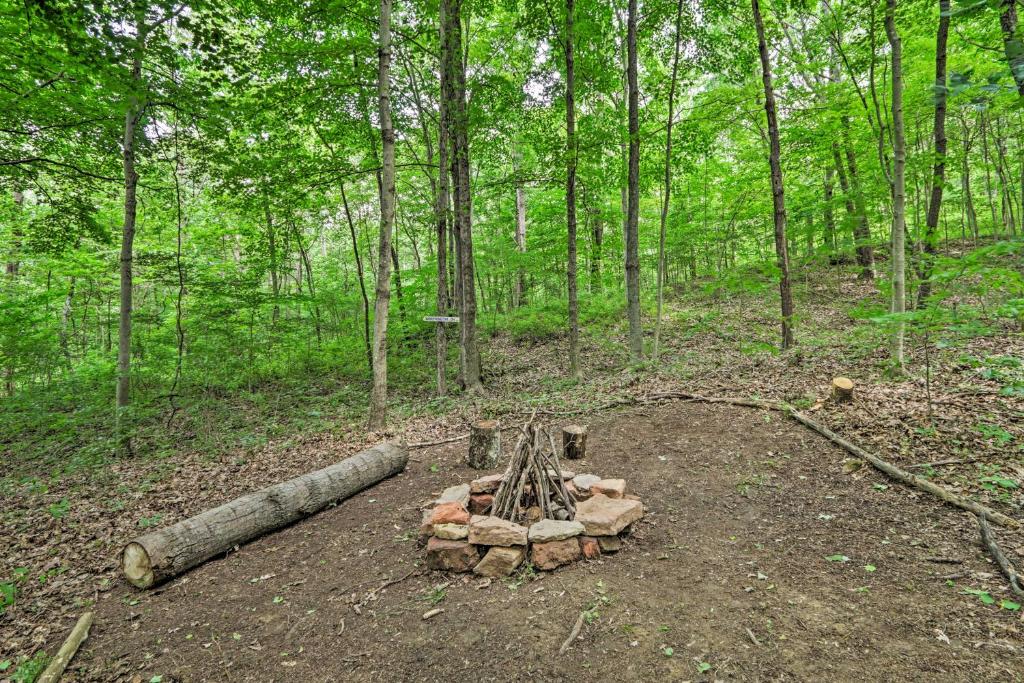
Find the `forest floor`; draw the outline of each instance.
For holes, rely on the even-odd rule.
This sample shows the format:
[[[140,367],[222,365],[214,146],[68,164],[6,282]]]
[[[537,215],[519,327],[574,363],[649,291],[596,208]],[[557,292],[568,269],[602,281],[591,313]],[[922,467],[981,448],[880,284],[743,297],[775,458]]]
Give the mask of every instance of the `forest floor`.
[[[140,457],[60,476],[22,462],[2,486],[0,578],[18,591],[0,620],[0,680],[40,648],[52,654],[80,612],[94,605],[98,622],[71,670],[78,680],[388,680],[734,679],[1024,680],[1024,610],[999,607],[1011,597],[1001,575],[979,546],[973,517],[865,471],[843,475],[843,452],[781,415],[741,408],[677,403],[601,410],[611,402],[672,388],[708,395],[788,399],[843,435],[903,467],[952,461],[913,469],[944,486],[1020,518],[1022,513],[1024,422],[1020,398],[1004,391],[1020,384],[1024,343],[1019,330],[1001,329],[929,346],[927,388],[923,344],[910,339],[910,377],[886,378],[884,335],[866,319],[885,304],[873,285],[816,271],[797,285],[800,347],[782,355],[769,350],[777,333],[772,299],[762,291],[707,293],[692,290],[671,296],[660,364],[631,368],[623,361],[622,324],[584,337],[587,381],[577,386],[566,380],[561,338],[531,341],[502,334],[485,343],[486,399],[451,402],[444,411],[405,409],[391,434],[364,434],[355,423],[246,448]],[[479,587],[478,580],[418,573],[419,506],[444,487],[473,477],[462,464],[464,441],[415,451],[407,472],[333,508],[188,573],[155,592],[135,593],[116,576],[117,550],[134,534],[187,517],[250,490],[338,461],[387,435],[425,442],[460,435],[477,415],[500,415],[511,425],[536,408],[556,425],[569,419],[593,426],[590,469],[607,476],[622,475],[648,505],[649,513],[619,554],[552,573]],[[853,404],[824,403],[831,378],[842,373],[858,382]],[[557,651],[580,611],[595,604],[598,615],[564,656]],[[1001,544],[1019,568],[1024,562],[1022,535],[999,531]],[[353,607],[377,587],[412,572],[408,579],[373,594],[358,614]],[[446,610],[427,622],[420,616],[436,604]]]

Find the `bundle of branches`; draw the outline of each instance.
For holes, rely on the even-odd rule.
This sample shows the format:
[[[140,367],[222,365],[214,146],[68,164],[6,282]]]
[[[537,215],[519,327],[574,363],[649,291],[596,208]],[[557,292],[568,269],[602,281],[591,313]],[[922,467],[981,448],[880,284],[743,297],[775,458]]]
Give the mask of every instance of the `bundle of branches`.
[[[575,506],[562,478],[560,465],[554,439],[548,430],[532,419],[522,428],[509,466],[495,495],[491,510],[491,514],[510,521],[519,521],[524,517],[527,509],[533,506],[539,508],[542,518],[568,520],[575,517]]]

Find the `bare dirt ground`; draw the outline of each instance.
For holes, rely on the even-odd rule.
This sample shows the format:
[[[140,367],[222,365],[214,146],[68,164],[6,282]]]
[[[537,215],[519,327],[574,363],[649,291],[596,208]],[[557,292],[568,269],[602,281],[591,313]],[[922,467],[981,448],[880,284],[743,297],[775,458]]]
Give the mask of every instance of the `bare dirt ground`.
[[[747,680],[1024,681],[1024,624],[1019,613],[997,607],[1008,596],[1005,581],[977,543],[974,518],[865,470],[845,476],[840,465],[846,454],[780,415],[734,407],[675,403],[601,414],[591,420],[590,456],[573,470],[624,477],[649,508],[620,553],[539,576],[484,583],[477,577],[426,572],[415,539],[422,504],[445,487],[476,475],[462,464],[464,442],[415,451],[407,471],[337,506],[198,568],[155,591],[141,593],[120,582],[98,595],[96,626],[69,672],[68,681],[409,681]],[[557,652],[581,610],[594,607],[594,617],[564,655]],[[985,589],[998,603],[988,606],[964,589]],[[998,532],[1008,548],[1021,545],[1019,533]],[[437,606],[445,611],[427,621],[421,615]]]

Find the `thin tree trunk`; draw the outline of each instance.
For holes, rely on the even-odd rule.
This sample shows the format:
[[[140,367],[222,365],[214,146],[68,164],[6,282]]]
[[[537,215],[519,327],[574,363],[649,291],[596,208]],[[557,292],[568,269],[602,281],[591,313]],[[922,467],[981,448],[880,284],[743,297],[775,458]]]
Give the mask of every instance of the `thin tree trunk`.
[[[369,303],[366,288],[363,264],[359,249],[357,236],[352,216],[348,202],[344,184],[341,184],[341,194],[345,213],[351,236],[353,251],[357,269],[357,275],[362,299],[363,319],[363,334],[368,366],[371,371],[373,367],[373,356],[370,342],[369,317]]]
[[[638,221],[639,203],[639,117],[637,59],[637,29],[638,15],[637,0],[629,0],[627,22],[627,70],[629,147],[627,189],[627,215],[625,241],[625,260],[627,313],[629,328],[630,357],[633,362],[638,362],[643,357],[643,345],[640,308],[640,283]]]
[[[891,64],[893,152],[894,156],[893,179],[892,256],[892,295],[891,314],[901,315],[905,312],[906,304],[905,279],[905,182],[906,148],[904,129],[903,102],[902,43],[895,25],[896,0],[887,0],[885,19],[885,28],[891,50]],[[896,325],[892,341],[891,357],[897,371],[902,371],[904,360],[904,324],[901,319]]]
[[[945,129],[947,90],[946,68],[948,35],[950,19],[950,0],[939,0],[940,15],[937,32],[935,71],[935,103],[933,128],[935,156],[932,173],[931,199],[929,203],[924,236],[922,242],[922,261],[920,275],[921,284],[918,289],[917,308],[923,308],[931,292],[931,279],[936,251],[936,233],[942,203],[945,180],[945,163],[947,151],[947,141]]]
[[[122,159],[125,190],[124,205],[124,216],[120,257],[120,289],[117,368],[116,403],[118,410],[117,430],[119,438],[123,436],[121,413],[131,402],[131,341],[133,297],[133,244],[135,236],[138,174],[135,167],[136,131],[144,106],[137,98],[142,79],[142,52],[144,48],[144,26],[141,20],[135,23],[139,37],[132,60],[131,85],[132,90],[125,116],[122,145]],[[124,445],[130,449],[129,441],[123,441]]]
[[[437,315],[447,315],[449,308],[448,283],[448,234],[450,222],[449,217],[449,182],[450,120],[448,82],[443,73],[444,67],[444,57],[442,57],[442,66],[441,91],[439,103],[438,142],[438,177],[435,210],[435,222],[437,234],[437,282],[436,299]],[[437,396],[444,396],[447,391],[447,334],[444,323],[438,322],[435,329],[436,362],[435,363]],[[440,5],[439,37],[442,47],[446,42],[445,33],[447,28],[446,3],[442,1]]]
[[[657,278],[657,306],[653,348],[653,358],[655,362],[659,359],[666,267],[666,241],[667,221],[670,204],[671,184],[672,131],[681,42],[681,28],[683,0],[678,0],[676,9],[674,54],[668,102],[663,192],[663,200],[660,218]]]
[[[450,78],[452,102],[449,111],[451,115],[453,146],[453,167],[455,178],[455,222],[457,227],[461,289],[460,342],[460,364],[465,388],[472,393],[482,393],[481,370],[478,343],[476,337],[476,293],[473,256],[470,184],[470,165],[468,143],[468,126],[465,78],[465,63],[462,50],[462,23],[461,14],[462,0],[441,0],[447,3],[448,30],[445,35],[448,45],[448,60],[447,69]]]
[[[270,264],[270,272],[272,291],[274,302],[272,313],[272,322],[277,322],[280,313],[278,299],[280,292],[280,286],[278,272],[278,259],[276,245],[276,237],[268,198],[264,190],[263,197],[264,210],[268,236],[268,240]]]
[[[572,378],[580,378],[579,355],[579,330],[577,276],[577,255],[576,234],[577,226],[576,203],[576,159],[577,155],[575,123],[574,22],[574,0],[566,0],[566,33],[564,46],[566,69],[566,124],[567,128],[566,159],[567,168],[566,183],[567,253],[567,273],[569,340],[569,373]]]
[[[835,168],[831,167],[826,168],[823,185],[823,194],[824,204],[823,219],[825,230],[826,241],[829,249],[833,255],[838,254],[838,244],[833,206],[834,198],[834,182]]]
[[[520,165],[521,161],[521,155],[517,149],[515,156],[516,160],[515,169],[517,174],[515,192],[516,228],[514,237],[517,250],[520,254],[526,253],[526,236],[527,232],[525,191],[522,180],[519,176],[522,170]],[[526,269],[520,266],[515,277],[513,292],[513,306],[518,307],[523,304],[526,288]]]
[[[378,269],[374,315],[373,344],[373,380],[369,418],[369,429],[381,430],[386,422],[387,396],[387,330],[389,313],[390,287],[391,242],[395,216],[395,137],[391,116],[390,76],[391,46],[391,23],[392,0],[380,0],[378,92],[379,121],[382,145],[381,199],[380,204],[381,222],[378,257]]]
[[[774,90],[762,16],[758,0],[752,0],[752,7],[757,35],[761,66],[770,149],[769,157],[774,215],[774,232],[777,260],[780,273],[780,290],[782,321],[781,326],[782,341],[781,346],[784,350],[794,345],[795,341],[793,331],[793,304],[790,280],[783,181],[780,159],[781,153]]]
[[[852,192],[856,210],[856,219],[853,226],[858,265],[861,267],[860,280],[873,280],[875,276],[874,256],[864,194],[860,182],[855,151],[849,136],[850,126],[849,117],[843,116],[842,121],[843,126],[842,135],[849,175],[850,187]]]

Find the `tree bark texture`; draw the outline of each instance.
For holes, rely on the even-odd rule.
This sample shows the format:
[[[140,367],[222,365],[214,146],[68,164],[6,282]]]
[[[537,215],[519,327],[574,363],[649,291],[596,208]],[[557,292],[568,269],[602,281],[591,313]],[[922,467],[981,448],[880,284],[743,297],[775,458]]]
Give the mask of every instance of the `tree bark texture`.
[[[401,445],[388,443],[376,446],[328,467],[251,493],[168,527],[140,536],[127,544],[122,553],[121,566],[127,580],[138,588],[148,588],[180,574],[240,545],[319,511],[404,470],[408,460],[407,450]]]
[[[637,0],[629,0],[627,19],[627,81],[628,103],[628,135],[627,208],[625,232],[625,274],[630,353],[631,361],[636,362],[643,357],[643,345],[640,308],[640,278],[638,232],[639,198],[639,155],[640,151],[637,58],[637,29],[638,15]]]
[[[762,16],[758,0],[752,0],[752,7],[757,35],[765,100],[765,107],[769,137],[769,160],[774,214],[773,214],[777,263],[780,272],[779,279],[782,319],[781,324],[782,340],[781,347],[788,350],[795,342],[793,331],[793,304],[790,280],[783,181],[780,159],[781,153],[775,98],[768,52]]]
[[[371,394],[369,421],[369,429],[380,430],[386,422],[387,384],[387,335],[390,295],[390,281],[392,257],[392,235],[395,217],[395,136],[391,115],[390,75],[391,47],[391,31],[390,27],[392,0],[381,0],[379,33],[378,98],[379,120],[382,145],[382,160],[380,210],[380,228],[377,277],[373,333],[373,384]]]

